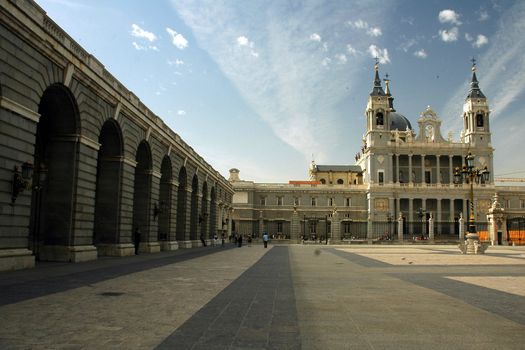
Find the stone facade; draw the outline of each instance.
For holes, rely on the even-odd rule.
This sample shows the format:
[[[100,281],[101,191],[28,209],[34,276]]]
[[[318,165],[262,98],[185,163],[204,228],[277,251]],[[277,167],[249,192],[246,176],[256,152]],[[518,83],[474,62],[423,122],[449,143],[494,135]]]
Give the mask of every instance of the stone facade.
[[[461,215],[477,223],[479,231],[484,231],[493,243],[495,234],[487,221],[494,194],[499,194],[499,200],[506,209],[506,214],[516,217],[525,215],[525,187],[496,186],[494,180],[493,158],[494,150],[491,143],[489,102],[480,90],[476,75],[476,67],[473,63],[471,88],[467,95],[463,110],[463,128],[457,141],[449,135],[445,138],[441,133],[441,120],[431,108],[427,107],[417,120],[418,130],[414,130],[409,120],[395,111],[389,80],[384,91],[379,76],[379,68],[376,64],[374,84],[365,111],[366,127],[360,152],[355,155],[355,165],[318,165],[311,161],[309,181],[292,181],[288,184],[269,184],[241,181],[238,169],[232,169],[230,180],[235,190],[234,201],[234,219],[236,232],[260,235],[263,230],[277,236],[292,237],[310,236],[323,237],[328,232],[334,242],[346,237],[365,240],[415,237],[416,233],[424,239],[450,237],[459,237]],[[474,168],[489,172],[488,179],[479,178],[480,182],[467,183],[458,181],[454,177],[464,169],[466,156],[470,153],[474,156]],[[294,215],[301,219],[298,225],[292,225]],[[475,200],[470,204],[471,190]]]
[[[140,251],[154,252],[198,245],[202,236],[207,238],[228,228],[233,192],[231,185],[199,155],[104,68],[98,60],[83,49],[48,17],[34,1],[6,0],[0,4],[0,144],[0,270],[31,267],[36,259],[74,262],[96,259],[98,255],[122,256],[134,254],[134,233],[138,228],[141,238]],[[32,178],[23,179],[21,170],[29,164],[33,170]]]

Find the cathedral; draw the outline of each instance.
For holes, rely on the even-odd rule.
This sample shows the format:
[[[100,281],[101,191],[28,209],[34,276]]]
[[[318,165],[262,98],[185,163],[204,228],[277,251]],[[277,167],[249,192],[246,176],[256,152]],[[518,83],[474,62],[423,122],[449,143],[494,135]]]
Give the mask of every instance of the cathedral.
[[[490,111],[488,100],[481,90],[476,73],[476,65],[473,61],[470,86],[463,107],[463,125],[459,140],[453,140],[451,135],[442,136],[440,117],[428,106],[417,120],[417,127],[395,109],[389,80],[385,79],[384,89],[379,74],[379,64],[375,64],[375,76],[365,109],[366,127],[360,152],[355,154],[355,165],[319,165],[312,161],[309,181],[291,181],[287,184],[266,184],[240,180],[238,169],[230,169],[230,180],[234,189],[234,231],[243,234],[261,235],[264,231],[275,237],[294,240],[322,240],[336,242],[391,240],[397,239],[414,240],[456,241],[461,231],[474,224],[482,239],[494,241],[513,241],[506,229],[513,222],[521,223],[525,210],[525,191],[516,187],[496,186],[494,179],[493,162],[494,149],[491,144]],[[487,215],[494,206],[505,213],[505,223],[500,221],[497,228],[490,224],[491,218]],[[491,227],[495,230],[489,238]]]

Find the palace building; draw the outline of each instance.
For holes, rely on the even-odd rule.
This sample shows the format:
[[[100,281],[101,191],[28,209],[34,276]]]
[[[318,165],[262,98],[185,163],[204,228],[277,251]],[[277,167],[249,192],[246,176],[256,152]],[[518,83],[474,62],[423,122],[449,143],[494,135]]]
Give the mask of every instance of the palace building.
[[[379,65],[375,64],[375,76],[365,109],[366,127],[360,152],[354,156],[355,165],[318,165],[311,161],[309,181],[291,181],[287,184],[266,184],[239,180],[239,169],[231,169],[230,180],[234,189],[234,232],[259,235],[265,230],[271,235],[298,241],[301,237],[307,239],[329,239],[333,242],[359,240],[429,239],[448,241],[458,240],[460,230],[472,220],[483,239],[490,240],[490,219],[487,215],[492,207],[498,208],[508,221],[505,226],[518,223],[520,232],[525,212],[525,188],[495,185],[493,165],[494,149],[491,143],[490,116],[489,102],[481,90],[476,75],[476,66],[473,62],[471,83],[463,107],[463,127],[458,141],[441,134],[441,120],[431,108],[427,107],[413,125],[406,117],[396,111],[388,79],[384,90],[379,75]],[[512,240],[501,221],[491,240],[495,242],[500,231],[500,241]],[[467,168],[475,171],[477,175],[469,179],[464,177]]]

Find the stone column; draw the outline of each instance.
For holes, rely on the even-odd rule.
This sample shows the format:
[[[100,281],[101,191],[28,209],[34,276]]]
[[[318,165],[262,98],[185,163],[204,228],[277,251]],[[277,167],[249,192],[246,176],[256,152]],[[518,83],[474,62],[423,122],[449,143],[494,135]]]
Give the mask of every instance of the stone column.
[[[450,204],[449,208],[450,206],[449,220],[451,223],[450,232],[454,232],[455,227],[454,225],[455,213],[454,202],[454,198],[452,198],[449,200]]]
[[[411,224],[413,221],[413,198],[409,198],[408,201],[409,199],[409,207],[408,220]]]
[[[409,184],[412,184],[414,179],[412,177],[412,154],[408,154],[408,164],[409,162],[408,176]]]
[[[177,219],[178,187],[179,183],[173,180],[168,184],[171,188],[171,199],[169,203],[170,206],[169,211],[170,215],[168,219],[170,224],[168,225],[170,230],[167,234],[167,240],[160,242],[162,251],[169,251],[178,249],[178,243],[176,240],[176,229]]]
[[[398,241],[401,242],[403,241],[403,218],[402,213],[403,212],[399,211],[399,215],[397,220],[398,228]]]
[[[259,211],[259,233],[261,237],[264,233],[264,225],[263,210]]]
[[[437,184],[441,184],[441,178],[440,161],[440,155],[436,155],[436,166],[437,170],[436,175],[437,177],[436,182]]]
[[[148,206],[149,216],[149,226],[144,227],[143,229],[141,242],[139,246],[139,252],[155,253],[160,252],[160,244],[158,241],[158,219],[160,218],[154,216],[154,207],[159,201],[159,193],[161,174],[158,172],[153,170],[149,172],[150,176],[151,189],[150,192],[150,205]]]
[[[453,156],[451,155],[449,155],[449,184],[453,184]]]
[[[421,184],[426,183],[425,172],[425,156],[423,153],[421,156]]]
[[[428,231],[429,237],[429,241],[432,243],[434,243],[434,219],[432,213],[431,213],[428,221],[429,225],[429,233]]]
[[[332,212],[331,229],[332,236],[331,239],[331,244],[339,244],[341,241],[341,223],[339,215],[339,214],[336,207]]]
[[[230,237],[232,234],[232,225],[233,217],[232,213],[233,209],[232,208],[228,208],[227,211],[228,220],[227,221],[227,237]]]
[[[400,171],[399,164],[399,154],[394,155],[396,156],[396,183],[400,183],[399,175]]]
[[[460,245],[464,245],[464,222],[463,213],[460,213],[459,222],[459,239]]]
[[[300,243],[300,221],[298,212],[296,207],[294,207],[291,220],[291,226],[290,241],[293,243]]]

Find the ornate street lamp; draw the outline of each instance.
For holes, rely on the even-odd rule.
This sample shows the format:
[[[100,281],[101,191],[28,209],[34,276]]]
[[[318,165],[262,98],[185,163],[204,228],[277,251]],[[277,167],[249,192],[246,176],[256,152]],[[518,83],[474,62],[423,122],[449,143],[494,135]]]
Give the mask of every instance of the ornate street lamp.
[[[454,177],[455,183],[460,183],[464,182],[470,184],[470,207],[468,221],[468,230],[466,244],[464,242],[460,242],[460,249],[465,254],[474,254],[483,253],[485,249],[480,243],[475,224],[474,201],[474,192],[473,188],[474,182],[478,183],[485,183],[489,181],[490,172],[486,166],[480,169],[474,167],[474,156],[469,152],[467,156],[465,156],[465,161],[466,165],[461,169],[458,167],[455,168]]]

